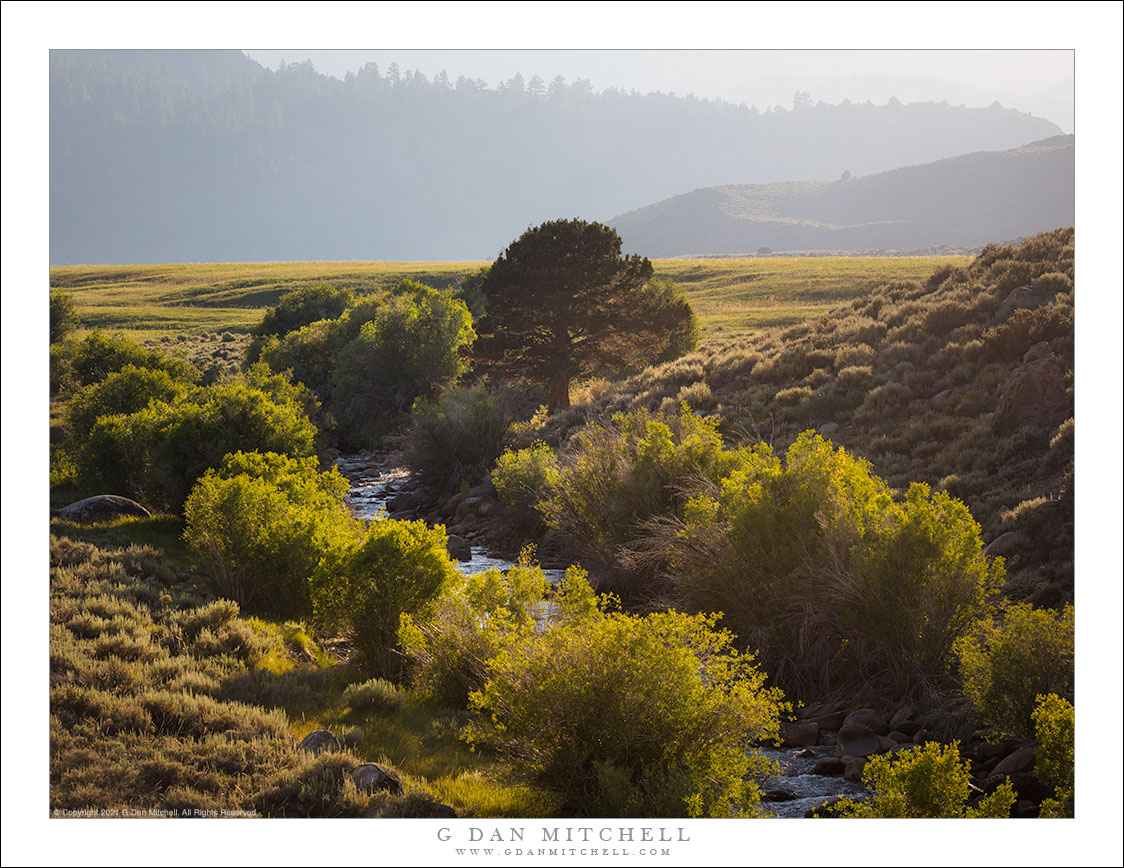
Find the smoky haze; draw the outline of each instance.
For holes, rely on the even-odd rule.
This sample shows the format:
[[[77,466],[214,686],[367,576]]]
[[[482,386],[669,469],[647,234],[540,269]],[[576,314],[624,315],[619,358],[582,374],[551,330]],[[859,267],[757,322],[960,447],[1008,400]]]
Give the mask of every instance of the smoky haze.
[[[530,225],[567,216],[601,221],[706,186],[838,179],[844,171],[860,176],[976,152],[1009,149],[1060,134],[1058,124],[992,103],[986,108],[957,107],[949,102],[823,103],[808,91],[791,93],[785,105],[759,107],[666,93],[594,88],[590,79],[522,73],[491,83],[452,71],[429,75],[396,65],[367,64],[341,80],[322,73],[308,60],[271,70],[238,51],[52,51],[51,56],[51,260],[52,264],[344,259],[425,260],[490,259]]]
[[[1074,132],[1074,52],[1070,50],[626,50],[335,50],[248,50],[244,53],[273,70],[283,61],[291,63],[310,60],[319,72],[341,79],[372,61],[384,69],[393,63],[403,70],[417,70],[431,78],[444,70],[450,75],[481,79],[493,86],[515,75],[588,79],[594,89],[617,88],[645,93],[658,91],[758,106],[790,106],[794,91],[809,92],[813,99],[834,103],[843,101],[886,103],[892,96],[903,102],[943,102],[980,108],[994,102],[1050,120],[1064,132]]]

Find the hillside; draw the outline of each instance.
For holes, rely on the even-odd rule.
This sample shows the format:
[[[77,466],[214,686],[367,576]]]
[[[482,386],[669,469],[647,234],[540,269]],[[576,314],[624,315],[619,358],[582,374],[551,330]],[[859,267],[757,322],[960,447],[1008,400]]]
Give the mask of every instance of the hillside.
[[[419,73],[370,65],[342,81],[318,73],[309,63],[268,70],[238,52],[52,51],[50,71],[51,263],[64,264],[327,260],[489,260],[529,225],[576,214],[598,221],[685,190],[732,182],[756,184],[839,176],[845,169],[863,175],[986,149],[1008,148],[1060,133],[1055,124],[995,105],[976,109],[933,103],[851,104],[758,108],[660,93],[594,92],[587,80],[545,82],[531,70],[494,85],[442,73],[431,80]]]
[[[872,463],[874,471],[899,490],[920,481],[966,502],[993,554],[1007,557],[1008,596],[1054,607],[1073,595],[1073,229],[1040,234],[1017,246],[989,245],[967,267],[941,267],[924,280],[897,280],[791,328],[766,330],[743,340],[710,340],[699,351],[609,386],[596,399],[552,417],[527,437],[539,437],[565,450],[583,423],[636,409],[675,414],[684,400],[696,411],[718,416],[726,440],[739,443],[767,442],[783,450],[809,428]]]
[[[808,181],[759,185],[729,185],[698,189],[619,216],[610,221],[622,235],[625,249],[660,256],[751,253],[763,247],[779,251],[913,251],[936,247],[978,248],[995,239],[1011,240],[1074,222],[1074,136],[1057,136],[1010,150],[971,153],[931,163],[836,181]]]

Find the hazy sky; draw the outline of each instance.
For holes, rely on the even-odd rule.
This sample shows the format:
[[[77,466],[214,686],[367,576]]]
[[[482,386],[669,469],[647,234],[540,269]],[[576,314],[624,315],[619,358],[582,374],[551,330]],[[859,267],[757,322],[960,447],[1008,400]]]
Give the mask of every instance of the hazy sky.
[[[758,105],[790,105],[795,89],[810,91],[814,99],[885,102],[892,95],[905,102],[946,99],[953,104],[986,105],[994,101],[1053,120],[1067,132],[1072,132],[1072,87],[1067,84],[1075,73],[1073,50],[743,50],[563,50],[443,50],[437,49],[309,50],[291,49],[246,49],[246,53],[267,67],[276,68],[282,60],[292,63],[310,59],[318,71],[340,78],[372,61],[384,72],[394,62],[404,71],[417,69],[430,78],[444,70],[454,80],[459,76],[483,79],[492,87],[520,72],[526,79],[537,74],[547,81],[560,74],[568,81],[587,77],[597,91],[613,86],[627,90],[672,92]]]
[[[1073,76],[1073,52],[1068,50],[747,50],[743,49],[677,50],[531,50],[525,49],[477,50],[405,49],[356,50],[249,49],[245,52],[267,66],[276,67],[282,58],[292,63],[309,57],[320,72],[339,77],[372,61],[384,68],[393,61],[403,69],[419,69],[430,76],[444,69],[452,76],[482,77],[492,85],[520,71],[525,77],[538,73],[548,80],[554,75],[589,78],[597,90],[611,86],[725,97],[757,80],[774,76],[805,75],[811,77],[887,75],[923,77],[1011,92],[1039,91]]]

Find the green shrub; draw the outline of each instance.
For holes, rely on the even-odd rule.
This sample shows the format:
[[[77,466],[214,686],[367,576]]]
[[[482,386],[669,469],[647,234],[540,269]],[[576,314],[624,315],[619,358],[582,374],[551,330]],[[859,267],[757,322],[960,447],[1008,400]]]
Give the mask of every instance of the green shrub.
[[[981,335],[983,361],[1021,362],[1023,356],[1030,347],[1042,341],[1055,341],[1063,337],[1072,337],[1074,329],[1072,310],[1068,310],[1057,305],[1048,305],[1032,309],[1020,308],[1015,310],[1000,324]]]
[[[354,524],[344,501],[348,484],[335,468],[325,473],[318,472],[315,458],[295,459],[281,454],[237,453],[226,457],[220,469],[207,471],[185,502],[186,541],[203,571],[214,581],[219,592],[243,605],[284,618],[311,615],[312,607],[308,584],[324,549]]]
[[[300,457],[313,454],[317,431],[299,403],[277,402],[264,392],[239,384],[227,384],[194,388],[171,402],[154,402],[136,413],[99,417],[82,452],[81,475],[92,485],[131,495],[151,505],[178,513],[194,483],[209,469],[218,468],[226,455],[240,450],[282,453]]]
[[[402,664],[397,637],[401,614],[413,616],[428,610],[432,603],[459,575],[447,552],[443,527],[428,528],[423,521],[409,522],[386,520],[369,523],[363,530],[325,550],[313,577],[312,598],[315,616],[322,625],[344,632],[357,652],[360,664],[374,675],[397,680],[401,674]]]
[[[186,384],[176,381],[166,370],[141,368],[128,364],[120,370],[108,374],[104,379],[81,388],[71,398],[66,406],[65,424],[68,440],[78,454],[99,417],[134,413],[147,407],[150,402],[170,402],[185,389]]]
[[[795,406],[810,399],[813,393],[812,389],[806,386],[795,386],[778,391],[774,397],[775,402],[780,406]]]
[[[280,337],[265,341],[257,356],[274,371],[290,373],[293,379],[309,388],[324,402],[329,396],[331,380],[336,365],[339,348],[338,322],[325,320],[316,322]],[[247,362],[253,361],[251,354],[247,352]]]
[[[340,424],[340,434],[348,443],[367,444],[387,431],[421,398],[432,398],[454,381],[463,369],[462,354],[475,338],[470,315],[463,302],[449,294],[404,280],[397,289],[398,293],[377,309],[372,320],[363,324],[358,335],[339,350],[332,382],[332,411]]]
[[[311,286],[301,287],[281,295],[276,306],[267,310],[262,321],[255,329],[255,335],[284,335],[320,320],[338,318],[353,302],[353,291],[345,288],[338,289],[327,282]]]
[[[344,691],[344,699],[348,706],[354,710],[361,711],[371,710],[383,713],[391,712],[401,707],[404,702],[404,696],[397,686],[382,678],[375,678],[361,683],[349,685]]]
[[[509,505],[529,507],[545,494],[553,483],[558,470],[558,461],[554,452],[544,441],[536,441],[528,448],[505,452],[498,457],[491,478],[501,500]]]
[[[415,406],[406,439],[405,461],[408,466],[428,484],[454,492],[463,484],[474,485],[488,475],[503,450],[506,432],[514,417],[513,407],[506,396],[490,394],[482,385],[475,388],[450,391],[434,402],[423,402]]]
[[[717,400],[712,393],[710,386],[704,381],[700,381],[681,387],[674,402],[676,407],[685,404],[694,410],[703,411],[713,409],[717,404]]]
[[[901,691],[926,687],[949,672],[954,642],[986,612],[987,601],[1002,579],[1002,564],[983,561],[978,527],[962,503],[922,485],[912,485],[904,502],[896,503],[884,481],[872,474],[870,466],[810,432],[803,432],[781,461],[766,444],[736,453],[737,467],[722,480],[719,493],[696,496],[686,505],[682,524],[672,524],[657,545],[671,548],[671,574],[683,599],[693,611],[724,611],[727,625],[750,647],[759,648],[765,667],[789,690],[823,691],[876,684]]]
[[[1008,780],[973,807],[967,807],[971,795],[969,762],[961,763],[957,742],[944,746],[933,741],[924,745],[892,755],[886,754],[872,757],[863,769],[863,782],[871,791],[869,798],[861,803],[847,799],[836,805],[835,811],[843,816],[865,818],[1008,818],[1017,797]]]
[[[186,362],[168,357],[159,352],[148,350],[120,335],[108,335],[96,329],[80,340],[68,341],[53,349],[58,355],[56,377],[61,388],[76,388],[93,384],[130,365],[140,368],[165,370],[176,380],[193,381],[198,378],[198,371]]]
[[[540,568],[532,563],[532,549],[524,549],[517,564],[512,566],[506,574],[494,569],[457,579],[438,599],[430,612],[418,617],[403,615],[399,632],[399,640],[407,661],[412,686],[417,695],[452,706],[466,706],[470,692],[483,689],[487,680],[487,661],[498,653],[503,640],[511,633],[532,628],[536,615],[543,615],[550,585]]]
[[[1072,695],[1074,672],[1074,613],[1072,605],[1067,604],[1060,613],[1047,609],[1036,609],[1028,604],[1009,604],[1004,609],[1000,618],[982,622],[974,634],[965,636],[957,645],[964,691],[971,700],[981,721],[993,735],[1028,740],[1034,737],[1034,711],[1038,696],[1047,694]]]
[[[1073,705],[1055,694],[1038,695],[1033,717],[1038,745],[1035,754],[1035,776],[1045,785],[1053,790],[1053,795],[1040,805],[1040,817],[1074,817],[1074,710]]]
[[[781,708],[779,691],[764,687],[765,676],[731,648],[729,633],[714,631],[714,618],[665,612],[641,618],[618,613],[607,614],[599,608],[582,617],[570,617],[540,631],[527,630],[509,634],[500,653],[489,662],[490,678],[484,690],[471,695],[471,706],[480,713],[467,730],[469,740],[496,746],[525,778],[557,796],[561,814],[569,816],[726,816],[755,813],[760,796],[751,774],[760,767],[746,750],[753,740],[776,737]]]
[[[71,295],[60,289],[50,291],[49,310],[50,344],[53,344],[61,340],[78,326],[78,321]]]
[[[660,350],[645,361],[646,365],[655,365],[677,359],[695,350],[698,346],[701,332],[697,317],[690,305],[686,291],[669,278],[653,278],[642,290],[642,306],[647,309],[645,315],[662,322],[672,321],[676,323],[675,328],[668,332],[666,342]],[[670,315],[671,310],[680,312],[679,316]]]

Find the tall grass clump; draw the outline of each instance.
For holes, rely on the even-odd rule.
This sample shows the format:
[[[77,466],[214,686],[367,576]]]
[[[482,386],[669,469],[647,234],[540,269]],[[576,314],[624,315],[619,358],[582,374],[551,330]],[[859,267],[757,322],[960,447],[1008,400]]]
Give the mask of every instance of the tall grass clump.
[[[610,422],[593,423],[578,431],[558,457],[558,470],[550,475],[546,492],[537,505],[547,522],[587,556],[601,563],[626,560],[630,547],[647,536],[643,526],[647,520],[676,512],[698,486],[721,478],[736,462],[734,454],[723,450],[716,421],[697,416],[684,406],[678,415],[660,418],[642,410],[615,415]]]
[[[449,491],[455,491],[463,484],[474,485],[489,474],[503,450],[508,427],[515,418],[515,409],[512,395],[491,393],[482,386],[448,391],[434,402],[420,402],[414,407],[409,428],[405,436],[405,462],[426,484]]]

